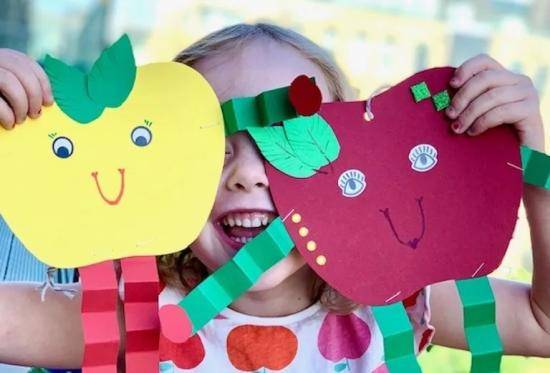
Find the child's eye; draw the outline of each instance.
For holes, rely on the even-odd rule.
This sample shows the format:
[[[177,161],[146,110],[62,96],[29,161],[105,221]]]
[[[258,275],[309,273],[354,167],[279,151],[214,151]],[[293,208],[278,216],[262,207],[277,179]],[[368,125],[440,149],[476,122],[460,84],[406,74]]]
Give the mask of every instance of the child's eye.
[[[65,137],[59,137],[54,140],[54,141],[52,145],[52,149],[55,155],[58,157],[63,159],[68,158],[73,154],[74,147],[72,142],[69,138]]]
[[[416,146],[410,151],[409,156],[409,160],[411,161],[411,165],[412,169],[418,172],[425,172],[430,170],[436,165],[437,161],[437,150],[432,146],[428,144],[421,144]]]
[[[341,174],[338,181],[338,184],[342,191],[342,194],[346,197],[355,197],[359,195],[365,190],[366,184],[365,176],[360,170],[350,169]]]
[[[133,142],[136,146],[143,147],[149,145],[152,139],[152,134],[149,128],[148,128],[144,126],[138,126],[132,130],[131,137],[131,138]]]

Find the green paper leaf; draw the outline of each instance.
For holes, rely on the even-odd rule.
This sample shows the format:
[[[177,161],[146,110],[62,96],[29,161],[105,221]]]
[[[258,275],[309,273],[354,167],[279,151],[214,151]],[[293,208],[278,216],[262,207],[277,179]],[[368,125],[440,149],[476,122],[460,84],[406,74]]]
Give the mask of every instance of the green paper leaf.
[[[87,88],[87,76],[75,67],[69,66],[63,62],[57,59],[47,55],[44,62],[44,68],[49,78],[56,103],[64,113],[74,120],[82,124],[88,123],[99,117],[103,111],[104,107],[89,99]]]
[[[88,93],[92,100],[107,107],[118,107],[126,100],[132,89],[135,81],[136,73],[136,67],[131,44],[127,35],[124,35],[110,47],[103,51],[100,57],[94,64],[89,74],[88,81]]]
[[[295,118],[284,122],[284,130],[290,144],[295,153],[301,160],[305,160],[316,169],[323,167],[334,161],[338,157],[340,150],[340,146],[338,140],[331,127],[319,114]]]
[[[295,152],[285,134],[285,130],[279,126],[274,127],[250,127],[246,129],[254,140],[263,155],[271,165],[287,175],[298,178],[306,178],[312,176],[316,173],[316,167],[304,162]]]

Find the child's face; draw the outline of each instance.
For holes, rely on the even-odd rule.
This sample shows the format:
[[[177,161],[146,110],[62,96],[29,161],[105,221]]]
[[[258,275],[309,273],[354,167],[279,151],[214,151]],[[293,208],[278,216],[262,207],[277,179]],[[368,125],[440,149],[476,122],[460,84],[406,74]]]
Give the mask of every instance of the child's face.
[[[243,244],[262,231],[268,223],[277,215],[270,194],[262,157],[246,132],[241,132],[226,138],[226,153],[224,167],[213,210],[205,226],[197,239],[191,246],[194,254],[212,271],[229,260]],[[273,41],[255,40],[237,52],[201,60],[193,66],[211,83],[221,103],[235,97],[255,96],[264,91],[289,85],[296,76],[303,74],[314,76],[325,101],[333,100],[323,73],[319,67],[305,58],[294,48]],[[267,272],[251,291],[267,290],[278,285],[306,264],[295,249],[291,254]]]

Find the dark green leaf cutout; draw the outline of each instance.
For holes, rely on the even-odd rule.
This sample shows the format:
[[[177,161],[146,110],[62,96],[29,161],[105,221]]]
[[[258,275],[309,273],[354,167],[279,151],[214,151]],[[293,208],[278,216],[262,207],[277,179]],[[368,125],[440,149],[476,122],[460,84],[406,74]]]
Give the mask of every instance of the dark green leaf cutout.
[[[305,160],[316,169],[320,168],[327,165],[337,159],[340,151],[340,146],[338,140],[331,127],[320,115],[316,114],[311,116],[304,116],[289,120],[284,122],[284,130],[291,147],[300,159]]]
[[[126,100],[132,89],[135,81],[136,73],[136,67],[131,44],[127,35],[124,35],[110,47],[103,51],[100,57],[94,64],[88,76],[88,93],[92,100],[107,107],[118,107]]]
[[[90,99],[87,88],[87,76],[79,70],[74,67],[66,65],[64,62],[47,55],[44,62],[44,67],[51,84],[54,97],[57,104],[63,112],[76,121],[83,124],[89,123],[100,116],[103,111],[104,107]]]
[[[317,173],[315,168],[303,162],[301,158],[296,155],[289,142],[282,127],[278,126],[276,127],[249,127],[247,130],[256,143],[262,154],[271,165],[287,175],[298,178],[307,178]]]

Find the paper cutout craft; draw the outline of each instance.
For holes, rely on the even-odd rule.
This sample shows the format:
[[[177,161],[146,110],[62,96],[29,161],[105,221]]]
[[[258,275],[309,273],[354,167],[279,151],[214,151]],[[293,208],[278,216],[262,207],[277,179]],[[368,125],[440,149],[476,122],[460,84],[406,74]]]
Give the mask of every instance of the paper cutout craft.
[[[523,179],[525,183],[531,184],[543,188],[550,190],[550,156],[541,152],[536,151],[525,146],[521,146],[521,155],[524,175]]]
[[[447,90],[444,90],[434,95],[432,98],[434,105],[437,111],[440,111],[445,109],[450,105],[451,99]]]
[[[177,305],[166,305],[160,308],[160,318],[163,336],[175,343],[183,343],[211,320],[231,303],[242,295],[256,283],[263,273],[287,256],[295,246],[286,229],[281,219],[277,217],[266,229],[240,249],[235,256],[203,281],[194,289]]]
[[[324,166],[328,165],[336,159],[340,151],[338,140],[329,124],[317,114],[307,117],[301,117],[284,121],[282,126],[274,126],[265,128],[257,127],[246,128],[254,140],[264,156],[274,167],[290,176],[298,178],[307,178],[318,172]]]
[[[464,326],[466,338],[471,354],[471,368],[470,372],[474,373],[499,372],[503,349],[496,324],[495,311],[495,299],[488,279],[486,276],[477,278],[461,280],[455,281],[463,307]]]
[[[453,68],[438,68],[420,72],[373,98],[375,118],[367,123],[364,119],[365,101],[324,103],[318,115],[330,124],[341,146],[338,158],[309,178],[299,179],[278,171],[277,166],[266,162],[266,169],[274,202],[281,216],[291,216],[285,224],[298,249],[312,268],[333,287],[360,304],[383,305],[403,300],[424,286],[444,280],[483,276],[493,271],[500,264],[513,232],[522,191],[522,172],[509,164],[520,165],[519,145],[513,130],[502,126],[474,138],[454,135],[444,113],[436,110],[430,100],[415,101],[410,87],[424,81],[431,92],[451,91],[447,85],[453,73]],[[350,198],[342,194],[340,175],[351,170],[360,170],[365,180],[351,179],[354,187],[365,187],[360,195]]]
[[[411,91],[413,95],[415,102],[419,102],[423,100],[431,97],[431,94],[428,87],[425,82],[422,82],[411,86]]]
[[[136,67],[129,39],[125,35],[102,54],[89,73],[85,74],[51,57],[46,60],[45,69],[52,84],[56,105],[43,110],[42,116],[11,131],[0,131],[0,153],[5,177],[16,183],[17,193],[0,196],[0,212],[14,232],[31,252],[48,265],[56,267],[81,267],[83,295],[82,317],[85,340],[84,372],[116,372],[116,353],[119,341],[116,314],[117,287],[111,260],[121,258],[122,276],[125,282],[126,362],[127,371],[158,371],[158,276],[154,256],[182,250],[194,240],[204,225],[213,204],[223,164],[224,135],[222,114],[215,93],[203,77],[190,68],[178,63],[159,63]]]
[[[266,127],[285,120],[295,118],[299,115],[312,115],[318,110],[321,103],[321,98],[319,89],[314,85],[314,80],[303,76],[299,76],[292,83],[290,87],[283,87],[264,92],[255,97],[245,97],[228,100],[221,105],[225,126],[225,132],[227,137],[237,132],[253,127]],[[304,83],[304,78],[309,80],[311,84]],[[310,95],[314,97],[303,97],[303,95]]]
[[[388,370],[392,373],[402,372],[407,373],[421,372],[421,369],[416,359],[415,352],[413,330],[402,302],[398,302],[389,305],[379,306],[373,306],[371,310],[383,337],[384,345],[384,357]]]

